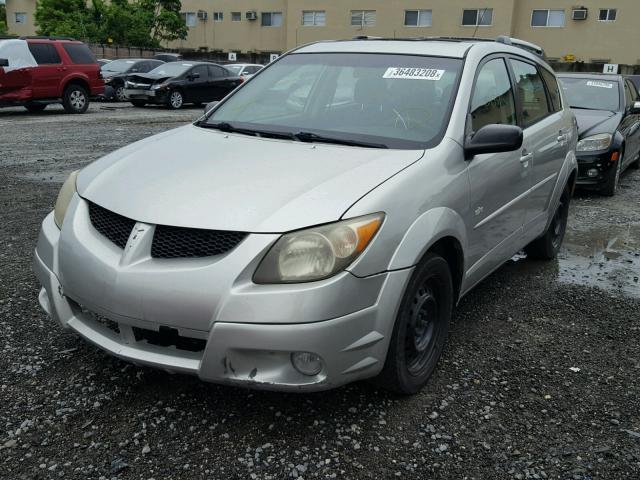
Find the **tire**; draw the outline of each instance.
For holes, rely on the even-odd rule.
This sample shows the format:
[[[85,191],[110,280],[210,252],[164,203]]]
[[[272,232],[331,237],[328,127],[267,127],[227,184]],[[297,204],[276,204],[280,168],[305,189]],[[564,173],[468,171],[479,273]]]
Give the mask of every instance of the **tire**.
[[[606,182],[602,188],[601,186],[600,192],[602,195],[611,197],[614,196],[617,191],[622,168],[623,158],[621,154],[616,163],[615,167],[609,172],[609,176]]]
[[[120,102],[124,102],[128,99],[127,98],[125,94],[125,90],[124,85],[119,85],[121,86],[116,87],[114,93],[114,97],[115,101]]]
[[[132,100],[131,103],[133,106],[138,107],[144,107],[146,104],[146,102],[142,100]]]
[[[388,352],[382,372],[373,380],[378,386],[405,395],[415,394],[427,383],[435,368],[446,343],[454,301],[454,292],[452,278],[448,263],[440,256],[434,253],[428,253],[416,268],[404,293],[396,319]]]
[[[571,193],[571,186],[567,184],[561,196],[553,218],[544,234],[525,247],[528,258],[542,260],[550,260],[555,258],[562,244],[566,231]]]
[[[62,102],[65,112],[72,114],[81,114],[86,112],[89,106],[89,98],[85,88],[77,84],[72,84],[67,86],[63,94]]]
[[[167,99],[167,104],[168,108],[175,110],[181,109],[184,104],[184,97],[181,91],[177,90],[173,90],[169,92]]]
[[[45,110],[47,106],[47,104],[42,104],[32,103],[34,104],[29,104],[25,105],[26,110],[32,113],[34,113],[41,112]]]

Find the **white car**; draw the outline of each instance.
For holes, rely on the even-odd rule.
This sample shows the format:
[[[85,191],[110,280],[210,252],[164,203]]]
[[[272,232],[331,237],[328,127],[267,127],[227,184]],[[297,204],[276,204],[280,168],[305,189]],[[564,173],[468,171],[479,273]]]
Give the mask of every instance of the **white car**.
[[[233,74],[241,77],[245,79],[250,78],[263,68],[265,67],[259,64],[228,64],[224,66],[230,70]]]

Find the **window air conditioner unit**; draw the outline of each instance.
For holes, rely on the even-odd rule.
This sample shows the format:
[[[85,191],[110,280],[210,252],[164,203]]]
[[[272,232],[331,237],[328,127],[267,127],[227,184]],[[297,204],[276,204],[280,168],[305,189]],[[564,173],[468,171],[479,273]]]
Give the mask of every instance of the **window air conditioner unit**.
[[[255,11],[247,11],[245,17],[246,15],[246,19],[249,20],[254,21],[252,20],[257,20],[257,12]]]
[[[572,19],[578,21],[582,20],[586,20],[588,15],[588,10],[585,8],[582,8],[578,9],[573,9],[572,12]]]
[[[208,18],[208,14],[206,11],[200,10],[197,13],[197,18],[203,21],[206,21]]]

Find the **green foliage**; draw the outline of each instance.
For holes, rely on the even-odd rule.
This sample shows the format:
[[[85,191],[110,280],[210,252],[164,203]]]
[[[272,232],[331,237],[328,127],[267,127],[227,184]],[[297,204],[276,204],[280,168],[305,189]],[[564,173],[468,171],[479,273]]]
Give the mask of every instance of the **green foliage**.
[[[35,16],[39,34],[44,35],[71,36],[92,42],[107,43],[110,38],[114,44],[142,47],[158,47],[160,42],[185,38],[188,30],[180,16],[181,0],[110,0],[93,0],[89,3],[84,0],[41,0],[37,3]]]
[[[6,9],[6,8],[4,4],[0,4],[0,35],[6,35],[7,33]]]

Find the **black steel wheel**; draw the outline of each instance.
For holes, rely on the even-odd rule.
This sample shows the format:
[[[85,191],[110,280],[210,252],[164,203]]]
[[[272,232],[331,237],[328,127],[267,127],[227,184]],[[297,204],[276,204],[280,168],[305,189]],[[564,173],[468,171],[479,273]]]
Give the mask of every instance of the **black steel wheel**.
[[[571,195],[571,185],[566,185],[550,223],[543,235],[535,240],[525,247],[525,251],[529,258],[536,259],[549,260],[555,258],[563,242],[566,231]]]

